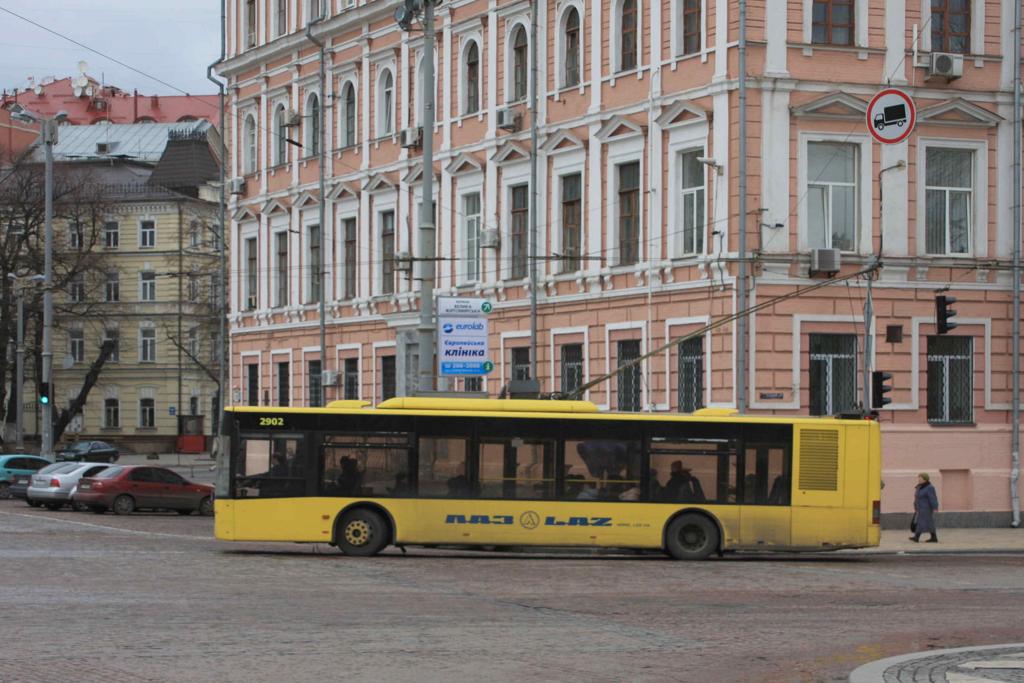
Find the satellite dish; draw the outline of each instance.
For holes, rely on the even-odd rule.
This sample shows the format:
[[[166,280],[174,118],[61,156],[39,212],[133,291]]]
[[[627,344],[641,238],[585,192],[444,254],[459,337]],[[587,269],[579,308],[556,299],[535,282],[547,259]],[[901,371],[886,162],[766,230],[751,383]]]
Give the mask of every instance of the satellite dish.
[[[82,60],[78,62],[78,68],[80,72],[84,75],[88,69],[88,65],[86,61]]]
[[[94,89],[90,84],[86,90],[86,94],[91,97],[94,93]]]
[[[34,89],[35,94],[37,95],[41,95],[43,91],[43,89],[41,85],[37,84]]]
[[[80,98],[82,96],[83,92],[82,88],[80,86],[76,85],[73,89],[73,93],[76,98]]]

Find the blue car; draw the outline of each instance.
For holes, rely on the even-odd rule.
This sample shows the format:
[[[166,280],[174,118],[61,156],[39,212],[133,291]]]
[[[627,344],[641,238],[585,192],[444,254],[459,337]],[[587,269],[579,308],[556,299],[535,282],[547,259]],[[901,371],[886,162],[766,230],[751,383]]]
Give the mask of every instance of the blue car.
[[[0,499],[10,498],[10,487],[17,475],[31,475],[51,463],[46,459],[38,456],[25,454],[8,454],[0,456]]]

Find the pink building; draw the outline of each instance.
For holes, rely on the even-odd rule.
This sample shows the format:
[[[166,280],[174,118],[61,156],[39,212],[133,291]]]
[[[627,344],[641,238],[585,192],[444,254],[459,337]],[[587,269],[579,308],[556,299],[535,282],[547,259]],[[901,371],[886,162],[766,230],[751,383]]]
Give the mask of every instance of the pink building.
[[[737,309],[738,231],[747,231],[750,305],[821,280],[809,275],[812,256],[840,256],[839,275],[863,269],[881,249],[884,266],[874,284],[873,368],[894,373],[892,403],[882,410],[886,512],[908,511],[916,472],[930,471],[946,511],[964,512],[965,523],[1009,520],[1012,173],[1013,1],[848,0],[748,3],[747,159],[738,158],[737,4],[713,0],[607,1],[562,0],[545,4],[539,22],[539,288],[537,374],[544,392],[568,390]],[[327,92],[319,92],[318,51],[303,33],[317,0],[229,0],[228,58],[220,72],[229,79],[232,194],[232,399],[244,403],[306,405],[320,396],[377,401],[404,390],[402,346],[416,330],[419,288],[402,256],[414,253],[423,179],[418,134],[422,32],[402,33],[392,18],[397,1],[330,0],[320,34],[327,42]],[[495,371],[479,383],[460,381],[453,388],[480,388],[495,396],[506,382],[529,374],[528,224],[531,114],[525,105],[530,76],[530,2],[462,0],[438,7],[434,191],[437,213],[438,294],[487,297],[494,302],[490,342]],[[749,318],[748,407],[753,413],[831,414],[860,402],[865,281],[854,279],[766,309]],[[736,404],[736,328],[730,324],[676,346],[588,392],[586,398],[608,409],[674,411]],[[875,144],[864,121],[868,100],[887,84],[907,90],[917,103],[917,129],[899,145]],[[957,300],[957,330],[936,335],[934,293],[945,286]],[[326,126],[326,230],[319,227],[317,138],[320,124]],[[327,304],[327,355],[320,358],[317,299],[322,288]],[[748,171],[747,216],[738,216],[739,168]],[[319,248],[327,251],[324,283],[315,274]],[[337,385],[320,386],[321,370],[337,371]]]

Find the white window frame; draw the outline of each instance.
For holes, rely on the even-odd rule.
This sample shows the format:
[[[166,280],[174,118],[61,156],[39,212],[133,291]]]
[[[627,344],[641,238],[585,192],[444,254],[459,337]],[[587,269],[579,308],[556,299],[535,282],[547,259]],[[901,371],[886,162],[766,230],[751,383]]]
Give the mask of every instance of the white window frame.
[[[968,258],[989,256],[987,242],[989,230],[988,211],[988,143],[984,140],[928,138],[920,137],[917,142],[917,158],[918,180],[916,187],[917,254],[922,257],[937,258]],[[974,154],[972,173],[972,211],[969,242],[970,248],[966,254],[948,254],[948,229],[946,236],[947,254],[927,254],[926,197],[926,150],[931,147],[971,150]]]
[[[982,0],[970,0],[971,4],[970,16],[971,20],[970,43],[971,51],[964,56],[984,54],[984,49],[978,52],[978,46],[984,46],[986,22],[985,17],[986,2]],[[921,29],[919,36],[920,50],[926,53],[932,52],[930,23],[931,11],[931,0],[921,0],[920,15],[928,24],[927,29]],[[981,67],[980,59],[975,64]],[[856,0],[859,4],[867,0]]]
[[[115,342],[114,348],[106,361],[110,363],[118,363],[120,355],[120,328],[116,327],[104,327],[102,341],[104,343],[109,340],[114,340]],[[109,334],[113,331],[114,335]]]
[[[646,217],[645,200],[645,191],[647,180],[647,170],[644,158],[645,137],[640,136],[631,136],[626,140],[609,142],[605,171],[605,191],[606,231],[608,238],[608,250],[611,268],[638,269],[647,261],[649,250],[646,241],[649,237],[645,224]],[[619,197],[619,166],[634,162],[639,164],[638,239],[637,263],[620,265],[621,256],[619,252],[619,220],[620,216]]]
[[[104,272],[104,297],[103,301],[107,303],[116,303],[120,301],[120,272],[115,269]],[[113,291],[117,296],[110,297],[112,284],[113,286]],[[111,275],[117,276],[112,280]]]
[[[118,220],[104,220],[102,244],[104,249],[118,249],[120,242],[120,226]],[[115,227],[111,231],[110,227],[111,225]]]
[[[384,272],[383,263],[384,259],[383,248],[383,215],[390,212],[393,217],[394,251],[396,255],[399,250],[399,217],[397,206],[393,203],[382,202],[378,205],[375,201],[374,211],[375,259],[377,265],[374,269],[373,279],[374,283],[373,294],[379,296],[395,296],[399,293],[398,278],[393,274],[395,281],[392,288],[392,292],[386,293],[383,288],[384,280]]]
[[[380,71],[377,78],[376,117],[376,133],[378,139],[392,137],[396,134],[395,129],[395,97],[396,83],[393,66],[389,64],[380,66]],[[385,106],[385,98],[387,94],[383,84],[387,74],[391,75],[390,100],[389,106]]]
[[[626,75],[642,73],[645,67],[642,61],[644,44],[643,40],[644,24],[644,2],[636,0],[637,14],[636,66],[624,71],[621,64],[621,52],[620,47],[622,32],[622,11],[624,0],[615,0],[612,6],[611,23],[613,29],[609,38],[609,61],[611,69],[610,76],[612,80]]]
[[[516,104],[524,102],[528,99],[533,76],[532,72],[531,57],[529,14],[507,19],[505,39],[506,52],[505,57],[504,100],[506,104]],[[526,40],[526,88],[523,98],[514,97],[515,73],[514,49],[512,38],[517,27],[522,27]]]
[[[685,207],[684,192],[682,188],[682,159],[685,154],[700,150],[702,156],[707,156],[707,126],[699,126],[673,137],[669,145],[669,185],[672,189],[669,195],[668,220],[666,226],[670,254],[672,258],[687,258],[707,255],[709,247],[709,233],[708,228],[713,209],[709,204],[712,183],[707,179],[716,177],[712,169],[704,167],[704,220],[702,242],[702,249],[698,251],[687,251],[684,241],[683,223]]]
[[[291,261],[293,257],[291,241],[287,227],[275,230],[271,234],[272,238],[271,249],[272,257],[271,282],[273,307],[279,308],[291,305],[291,288],[292,266]],[[286,300],[282,301],[280,295],[280,283],[281,277],[278,260],[279,256],[278,249],[279,241],[284,238],[287,248],[287,271],[284,279],[288,282],[285,286]]]
[[[813,18],[813,6],[814,0],[803,0],[802,25],[803,42],[807,45],[808,49],[828,49],[833,47],[849,49],[850,47],[859,48],[864,48],[868,46],[868,0],[854,0],[854,29],[853,44],[849,46],[834,46],[830,44],[812,44]],[[929,27],[920,32],[919,40],[924,51],[929,51],[929,47],[925,46],[925,39],[930,46],[930,21]],[[923,0],[922,16],[931,16],[930,0]]]
[[[692,53],[684,53],[684,18],[685,0],[672,0],[672,20],[673,24],[670,38],[671,42],[670,47],[671,53],[675,59],[685,59],[706,54],[708,49],[707,32],[707,0],[700,0],[700,38],[698,50]]]
[[[156,301],[156,273],[152,270],[145,270],[139,272],[139,301],[150,303]],[[148,274],[153,276],[151,280],[145,277]]]
[[[306,263],[304,283],[305,296],[304,294],[305,304],[316,303],[320,300],[314,297],[313,285],[319,263],[313,263],[312,244],[312,230],[315,226],[319,233],[319,249],[322,251],[326,245],[322,228],[314,219],[304,225],[303,235],[304,247],[304,255]],[[320,289],[320,297],[326,296],[323,278],[321,278]],[[327,261],[326,254],[324,254],[325,266],[326,271]]]
[[[798,186],[802,196],[806,197],[808,192],[808,142],[819,142],[848,143],[859,145],[857,182],[858,186],[857,210],[860,217],[871,216],[871,192],[867,189],[873,187],[871,172],[873,165],[873,146],[869,135],[849,135],[818,132],[800,133],[798,147]],[[860,220],[858,224],[859,228],[855,235],[856,253],[870,255],[872,246],[872,220]],[[798,249],[804,253],[811,249],[808,233],[808,213],[806,200],[798,203]]]
[[[102,427],[105,429],[120,429],[120,401],[117,397],[111,396],[104,397],[103,408],[103,418]],[[112,407],[117,418],[115,422],[111,423],[110,419],[110,410]],[[115,405],[111,406],[107,405],[108,401],[113,401]]]
[[[358,203],[347,209],[339,209],[337,226],[338,264],[337,300],[351,300],[358,297],[360,287],[359,272],[360,249],[361,245],[360,217]],[[356,252],[353,266],[354,272],[354,288],[351,296],[346,296],[346,281],[348,274],[348,266],[346,258],[346,240],[345,223],[349,220],[355,221]]]
[[[274,105],[273,123],[274,127],[273,129],[274,149],[273,166],[282,166],[287,164],[289,160],[288,149],[289,145],[285,140],[288,136],[287,116],[288,108],[284,102],[279,102]]]
[[[566,89],[579,88],[581,93],[587,82],[586,57],[586,13],[582,2],[575,1],[565,3],[559,10],[556,39],[555,66],[557,77],[556,81],[558,89]],[[579,78],[576,84],[567,83],[565,70],[567,62],[566,56],[567,52],[566,27],[568,14],[571,9],[576,9],[579,19],[579,53],[578,58]]]
[[[483,88],[484,52],[481,46],[483,44],[481,36],[475,32],[460,37],[461,44],[460,49],[458,80],[460,86],[459,99],[459,111],[461,116],[482,116],[485,104]],[[468,111],[468,52],[471,44],[475,44],[477,48],[478,65],[477,82],[477,107],[475,111]]]
[[[323,125],[323,109],[320,95],[317,90],[312,90],[307,92],[304,104],[303,126],[305,130],[304,139],[305,146],[303,155],[306,159],[316,157],[319,153],[320,137],[320,129]],[[315,126],[312,112],[312,104],[315,98],[317,104],[317,121],[318,125]]]
[[[811,186],[820,187],[826,191],[826,202],[824,212],[826,223],[824,234],[825,242],[820,248],[836,248],[832,241],[834,231],[831,224],[833,217],[833,200],[834,188],[853,188],[855,200],[853,205],[855,212],[851,222],[854,227],[853,239],[854,243],[853,249],[840,249],[845,252],[857,253],[859,244],[859,236],[856,232],[862,218],[860,212],[859,199],[862,189],[858,183],[858,175],[860,163],[860,154],[855,143],[832,143],[808,142],[806,147],[808,163],[812,144],[825,144],[848,145],[857,150],[853,175],[853,180],[849,182],[829,181],[808,177],[805,189],[805,204],[809,201]],[[810,240],[808,235],[808,244]]]
[[[139,363],[156,363],[157,353],[156,327],[150,323],[143,323],[139,329]],[[151,354],[147,354],[147,342],[151,342]],[[147,336],[147,333],[152,333],[151,338]],[[146,356],[151,355],[151,357]]]
[[[84,330],[80,327],[74,327],[68,330],[69,351],[69,355],[74,363],[82,363],[85,359],[85,341]]]
[[[152,218],[140,218],[138,224],[138,245],[140,249],[155,249],[156,245],[157,237],[156,221]],[[147,223],[152,225],[151,230],[145,227]],[[147,244],[146,236],[149,234],[150,240]]]
[[[138,399],[138,427],[141,429],[156,429],[156,398],[149,396],[143,396]],[[148,410],[152,421],[152,424],[146,424],[145,416]],[[148,401],[152,403],[148,407],[143,404]]]
[[[289,13],[288,0],[273,0],[274,4],[274,19],[275,39],[287,35],[289,32]],[[282,4],[284,11],[284,23],[280,22]]]
[[[256,118],[254,113],[247,113],[243,120],[243,175],[250,175],[255,174],[257,169],[257,137]]]
[[[338,128],[339,134],[337,147],[342,150],[356,147],[359,143],[358,133],[359,129],[359,92],[357,80],[353,77],[341,80],[339,91],[338,107],[339,113]],[[345,91],[347,87],[352,87],[353,98],[352,106],[354,110],[353,117],[353,128],[351,136],[352,143],[347,145],[347,118],[348,106],[345,99]]]
[[[482,177],[478,183],[471,183],[460,180],[459,195],[459,227],[457,243],[457,252],[460,256],[458,268],[458,285],[466,285],[481,282],[483,278],[483,250],[480,244],[481,234],[484,228],[484,191]],[[473,195],[477,195],[479,210],[475,217],[467,213],[466,203],[468,198]],[[470,265],[473,259],[473,242],[470,238],[470,234],[474,227],[470,224],[475,221],[475,275],[470,272]]]

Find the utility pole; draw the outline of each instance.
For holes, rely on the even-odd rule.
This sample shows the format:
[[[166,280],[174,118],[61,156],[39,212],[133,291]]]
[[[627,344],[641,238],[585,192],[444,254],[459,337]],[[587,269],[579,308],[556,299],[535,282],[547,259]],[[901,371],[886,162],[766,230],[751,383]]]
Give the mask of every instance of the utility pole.
[[[1012,526],[1017,529],[1020,525],[1020,499],[1018,489],[1020,473],[1020,381],[1021,253],[1021,214],[1022,188],[1021,162],[1022,108],[1021,41],[1022,37],[1021,4],[1019,0],[1014,5],[1014,19],[1013,40],[1015,57],[1013,74],[1014,90],[1013,153],[1014,157],[1013,172],[1013,244],[1012,345],[1011,464],[1010,486],[1011,492]]]
[[[538,192],[538,108],[537,85],[538,75],[537,60],[538,50],[537,46],[538,36],[538,0],[531,0],[530,74],[529,92],[530,100],[531,145],[530,164],[529,239],[530,320],[530,378],[536,384],[539,392],[539,382],[537,372],[538,303],[537,248],[538,228],[537,202]]]
[[[326,286],[325,269],[325,250],[327,229],[325,223],[325,169],[326,159],[325,148],[326,114],[327,109],[326,102],[325,43],[313,35],[312,30],[315,25],[324,22],[323,2],[315,3],[320,9],[320,14],[315,21],[309,23],[306,28],[306,37],[319,48],[319,93],[318,152],[319,201],[318,251],[317,267],[319,310],[319,336],[321,371],[321,382],[319,400],[319,406],[326,406],[326,386],[322,379],[327,369],[325,305]]]
[[[410,31],[413,21],[419,20],[423,28],[424,36],[422,87],[423,98],[421,119],[423,128],[422,143],[422,196],[418,237],[418,257],[414,260],[418,265],[420,287],[420,316],[418,328],[418,368],[417,395],[423,395],[435,392],[434,381],[435,333],[434,312],[435,256],[435,214],[433,198],[433,139],[435,116],[436,85],[434,67],[435,37],[434,10],[438,0],[407,0],[395,10],[394,19],[404,31]]]
[[[747,134],[746,105],[747,101],[746,84],[746,0],[739,0],[738,72],[738,156],[739,160],[738,177],[738,205],[739,213],[737,293],[737,308],[740,312],[747,310],[747,289],[746,236],[748,216],[747,210]],[[747,408],[747,362],[748,344],[747,317],[742,315],[737,321],[737,375],[736,379],[737,407],[740,414],[745,413]]]
[[[28,283],[41,281],[44,276],[9,273],[8,278],[12,279],[17,305],[16,359],[15,397],[16,401],[15,410],[15,446],[18,451],[24,450],[24,304],[25,288]]]

